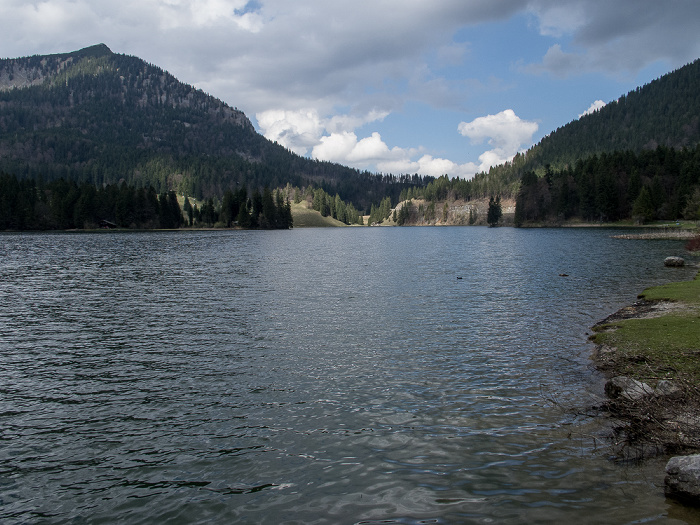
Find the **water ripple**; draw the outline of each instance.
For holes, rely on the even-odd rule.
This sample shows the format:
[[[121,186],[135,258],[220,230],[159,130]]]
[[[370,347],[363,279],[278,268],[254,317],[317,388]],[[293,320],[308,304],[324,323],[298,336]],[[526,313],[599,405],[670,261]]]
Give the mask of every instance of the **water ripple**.
[[[623,471],[593,453],[591,442],[571,437],[572,416],[561,406],[580,406],[582,393],[596,388],[597,377],[588,369],[585,331],[593,322],[628,302],[645,286],[691,275],[691,270],[673,271],[639,262],[643,257],[661,261],[678,247],[670,242],[619,243],[602,231],[526,230],[471,228],[364,229],[330,231],[64,234],[0,234],[0,409],[0,519],[7,523],[483,523],[560,522],[655,520],[668,508],[648,471]],[[581,251],[582,245],[594,246],[595,258]]]

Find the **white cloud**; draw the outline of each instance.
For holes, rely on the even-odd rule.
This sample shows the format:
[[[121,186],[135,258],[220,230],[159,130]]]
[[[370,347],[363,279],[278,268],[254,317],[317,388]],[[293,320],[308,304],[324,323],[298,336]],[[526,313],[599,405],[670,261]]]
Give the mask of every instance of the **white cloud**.
[[[269,110],[261,112],[256,115],[257,123],[264,136],[270,140],[275,141],[300,155],[306,155],[310,149],[320,145],[323,137],[332,141],[335,147],[337,141],[346,136],[355,129],[365,124],[382,120],[389,114],[384,111],[372,110],[363,115],[337,115],[327,118],[322,118],[316,109],[307,109],[303,110]],[[323,136],[327,133],[331,133],[332,139]]]
[[[410,163],[410,151],[397,147],[389,148],[378,132],[373,132],[370,136],[358,140],[357,134],[345,131],[340,133],[333,133],[320,139],[318,145],[312,149],[312,157],[322,160],[337,162],[361,169],[366,169],[375,164],[381,172],[380,165],[384,166],[388,163]]]
[[[277,110],[268,110],[257,114],[256,118],[264,136],[271,141],[275,141],[298,154],[305,155],[309,149],[318,143],[318,139],[322,135],[324,127],[316,110],[311,109],[297,111]]]
[[[446,159],[434,157],[428,154],[424,154],[417,159],[413,158],[420,154],[420,150],[395,147],[389,148],[376,131],[370,136],[359,140],[353,132],[342,132],[329,135],[320,139],[320,144],[313,149],[312,156],[317,159],[338,162],[360,169],[366,169],[372,166],[376,166],[376,170],[383,173],[406,174],[416,173],[438,177],[444,175],[455,177],[469,178],[477,172],[479,167],[472,163],[458,164]]]
[[[434,176],[436,177],[447,174],[451,177],[456,177],[469,178],[479,171],[478,166],[473,163],[458,164],[446,159],[440,158],[434,158],[427,154],[418,159],[419,168],[415,171],[421,174]]]
[[[581,114],[579,114],[579,118],[583,117],[585,115],[591,114],[599,110],[607,104],[602,100],[595,100],[591,105],[586,111]]]
[[[312,157],[322,160],[337,162],[341,159],[345,160],[351,154],[357,143],[357,136],[352,132],[342,131],[344,132],[334,133],[328,136],[321,137],[318,144],[313,148]]]
[[[511,160],[523,145],[530,145],[534,134],[539,128],[537,122],[523,120],[518,117],[511,108],[496,114],[477,118],[470,122],[461,122],[458,127],[458,131],[464,136],[470,138],[473,144],[479,144],[488,138],[488,143],[494,147],[480,156],[480,170],[486,171],[492,166]]]
[[[347,161],[354,164],[359,163],[371,163],[378,162],[396,155],[399,152],[397,148],[393,153],[382,139],[378,132],[374,132],[369,136],[357,141],[352,150],[347,157]]]
[[[437,177],[444,175],[451,177],[470,178],[479,171],[479,166],[473,163],[457,164],[447,159],[439,158],[435,158],[430,155],[425,154],[416,160],[412,160],[408,154],[404,158],[397,160],[384,161],[377,163],[378,171],[385,173],[404,174],[411,174],[415,173]]]

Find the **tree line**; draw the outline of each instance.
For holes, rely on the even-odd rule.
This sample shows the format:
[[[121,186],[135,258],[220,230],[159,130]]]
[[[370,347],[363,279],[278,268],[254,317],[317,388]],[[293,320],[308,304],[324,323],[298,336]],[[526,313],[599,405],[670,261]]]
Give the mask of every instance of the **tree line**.
[[[13,175],[0,173],[0,230],[20,230],[93,229],[104,227],[113,227],[137,229],[173,229],[185,226],[194,227],[233,227],[271,229],[286,229],[292,227],[291,205],[280,190],[273,193],[270,189],[256,190],[249,196],[246,188],[234,192],[229,189],[219,203],[210,198],[198,205],[185,196],[182,205],[174,191],[158,193],[152,186],[138,187],[125,183],[99,186],[60,179],[46,182],[41,179],[19,179]]]
[[[494,173],[477,173],[472,179],[451,178],[446,175],[425,180],[424,184],[403,188],[399,196],[399,201],[422,199],[432,202],[448,200],[460,200],[469,201],[473,199],[486,198],[496,195],[500,195],[504,198],[511,198],[515,196],[519,187],[517,178],[510,179],[494,175]]]
[[[362,214],[356,209],[352,203],[347,203],[336,193],[334,197],[329,194],[322,188],[314,188],[311,184],[303,190],[296,188],[293,189],[295,203],[300,203],[305,198],[310,204],[312,209],[316,210],[324,217],[331,217],[346,224],[363,224]],[[288,194],[292,192],[288,184]]]
[[[523,173],[516,201],[515,225],[531,223],[556,223],[572,219],[587,221],[606,222],[632,219],[639,224],[653,220],[700,219],[698,205],[694,203],[700,192],[700,147],[679,150],[659,145],[656,149],[635,153],[631,151],[620,151],[590,156],[560,170],[554,169],[549,165],[540,173],[530,170]]]

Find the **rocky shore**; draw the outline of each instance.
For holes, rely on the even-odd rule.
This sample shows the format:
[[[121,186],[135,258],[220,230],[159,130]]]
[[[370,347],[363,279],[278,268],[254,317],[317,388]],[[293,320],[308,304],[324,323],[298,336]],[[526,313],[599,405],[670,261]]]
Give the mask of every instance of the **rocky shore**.
[[[700,386],[694,376],[686,374],[680,366],[676,369],[659,368],[657,363],[647,359],[643,352],[623,351],[604,343],[597,343],[592,357],[594,365],[609,377],[605,386],[606,400],[601,408],[612,420],[611,436],[616,454],[625,459],[642,460],[651,456],[665,455],[672,456],[666,467],[665,492],[667,496],[691,505],[700,506],[700,419]],[[662,318],[671,315],[689,315],[700,319],[698,306],[683,302],[642,299],[619,310],[594,326],[596,334],[614,332],[624,321]],[[629,376],[630,360],[639,360],[647,369],[642,377]],[[700,357],[700,348],[688,348],[687,351]],[[593,341],[602,339],[594,335]]]
[[[641,233],[612,235],[612,237],[617,239],[638,240],[672,239],[685,240],[689,240],[698,236],[698,229],[693,229],[666,228],[648,231]]]

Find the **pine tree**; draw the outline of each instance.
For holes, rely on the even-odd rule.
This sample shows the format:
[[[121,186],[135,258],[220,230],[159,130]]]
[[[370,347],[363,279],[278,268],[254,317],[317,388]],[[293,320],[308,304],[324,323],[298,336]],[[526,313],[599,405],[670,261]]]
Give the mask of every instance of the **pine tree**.
[[[494,200],[493,195],[490,199],[487,215],[487,222],[490,227],[494,227],[498,225],[502,215],[502,210],[500,200],[500,195]]]
[[[244,228],[249,228],[251,225],[251,217],[249,213],[246,205],[241,205],[237,216],[236,221],[239,227]]]
[[[653,220],[655,212],[651,197],[651,194],[647,186],[643,186],[638,196],[635,200],[632,207],[632,217],[635,222],[640,223],[644,223]]]

